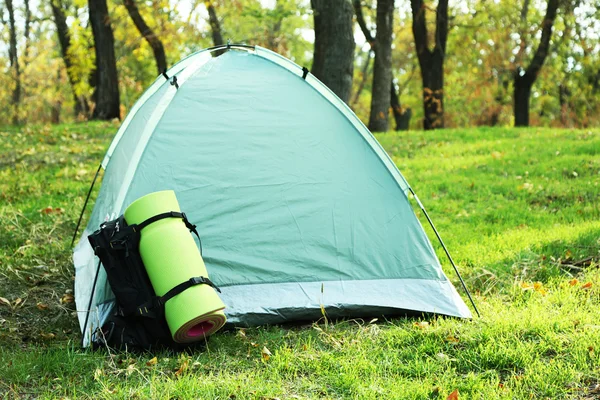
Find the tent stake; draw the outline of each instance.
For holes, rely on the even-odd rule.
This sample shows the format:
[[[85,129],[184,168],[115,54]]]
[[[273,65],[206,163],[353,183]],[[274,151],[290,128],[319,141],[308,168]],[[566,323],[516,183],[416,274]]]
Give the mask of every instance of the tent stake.
[[[75,231],[73,235],[71,246],[73,246],[76,236],[82,220],[83,215],[90,197],[92,191],[100,171],[102,167],[102,164],[100,164],[97,170],[90,187],[85,201],[79,217]]]
[[[482,317],[481,316],[469,291],[466,286],[466,285],[453,260],[441,237],[434,225],[425,208],[416,194],[413,189],[409,187],[410,192],[412,193],[420,208],[423,212],[425,216],[433,230],[435,234],[446,254],[460,281],[473,307],[476,312],[478,317]]]

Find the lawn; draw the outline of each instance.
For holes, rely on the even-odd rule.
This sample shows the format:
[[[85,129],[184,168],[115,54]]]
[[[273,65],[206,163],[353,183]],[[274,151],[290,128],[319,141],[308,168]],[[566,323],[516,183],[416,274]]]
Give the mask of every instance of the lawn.
[[[422,200],[457,263],[483,317],[469,321],[447,318],[320,321],[305,326],[256,328],[218,333],[207,342],[204,352],[139,354],[81,350],[72,292],[71,237],[91,181],[118,125],[109,122],[53,126],[1,127],[0,136],[0,398],[116,398],[283,399],[287,398],[514,399],[600,398],[600,130],[514,129],[492,128],[380,134],[376,136]],[[467,300],[431,229],[425,227],[450,278]]]

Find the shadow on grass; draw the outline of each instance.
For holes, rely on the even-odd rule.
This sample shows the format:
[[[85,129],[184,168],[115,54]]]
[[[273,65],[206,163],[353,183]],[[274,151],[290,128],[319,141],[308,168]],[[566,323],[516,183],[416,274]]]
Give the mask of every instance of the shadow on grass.
[[[493,263],[485,267],[474,267],[468,278],[470,289],[485,295],[502,288],[515,282],[525,281],[546,283],[554,279],[570,278],[583,273],[590,268],[598,268],[600,261],[600,228],[593,228],[577,236],[574,240],[558,239],[531,246],[531,248],[521,251],[514,256]]]

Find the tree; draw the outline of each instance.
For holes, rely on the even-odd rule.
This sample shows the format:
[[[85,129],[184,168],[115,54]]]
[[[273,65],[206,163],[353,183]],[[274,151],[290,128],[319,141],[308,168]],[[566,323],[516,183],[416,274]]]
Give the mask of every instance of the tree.
[[[214,46],[222,45],[225,43],[222,36],[220,23],[216,13],[216,11],[212,1],[205,0],[205,5],[209,15],[209,24],[211,28],[213,42]]]
[[[313,63],[311,72],[345,102],[349,103],[352,85],[354,61],[354,48],[355,44],[353,34],[353,8],[351,0],[310,0],[314,15],[314,30],[315,34]]]
[[[19,62],[17,46],[17,37],[15,17],[14,9],[12,0],[5,0],[7,10],[9,17],[9,54],[10,66],[13,72],[12,73],[14,81],[14,85],[12,93],[12,104],[13,108],[12,113],[12,123],[17,125],[20,121],[19,114],[20,116],[21,88],[21,72]]]
[[[444,128],[444,106],[443,102],[444,74],[444,63],[448,30],[448,0],[439,0],[436,12],[436,28],[434,38],[434,47],[430,51],[429,40],[426,22],[426,6],[422,0],[411,0],[411,6],[413,21],[413,34],[422,77],[424,112],[424,129]]]
[[[137,6],[134,0],[124,0],[124,4],[131,18],[140,34],[141,34],[148,43],[152,49],[159,75],[167,69],[166,57],[164,47],[162,42],[149,26],[147,24],[141,15]]]
[[[385,114],[385,128],[381,128],[387,131],[387,110],[391,107],[396,123],[395,131],[403,130],[407,130],[411,114],[410,109],[404,110],[401,106],[399,95],[396,91],[391,64],[391,42],[392,32],[390,26],[389,38],[390,36],[390,84],[389,95],[390,97],[389,104],[384,110],[379,110]],[[357,21],[362,32],[370,46],[364,66],[363,75],[363,80],[360,85],[353,103],[356,103],[358,96],[364,85],[364,81],[370,58],[371,52],[376,52],[378,47],[376,38],[372,35],[366,24],[362,10],[361,0],[353,0],[353,4],[357,18]],[[385,100],[374,103],[376,107],[380,107],[387,100]],[[370,116],[374,115],[374,110],[371,108]],[[382,3],[378,1],[378,7]],[[393,11],[393,3],[392,5],[392,13]],[[372,98],[376,95],[372,94]],[[378,84],[378,87],[383,86]]]
[[[393,82],[392,71],[392,38],[393,22],[394,0],[378,0],[376,20],[377,28],[373,47],[375,52],[370,115],[368,127],[372,131],[385,132],[388,128],[388,115],[391,104],[390,82]]]
[[[205,0],[205,5],[207,9],[209,16],[209,24],[211,28],[212,38],[214,46],[220,46],[225,44],[222,35],[221,26],[214,6],[214,2],[209,0]],[[224,53],[226,50],[219,50],[212,53],[214,57],[216,57]]]
[[[92,118],[97,119],[107,120],[120,117],[120,105],[118,79],[114,49],[114,38],[110,18],[108,12],[106,0],[88,0],[89,15],[92,28],[95,46],[96,62],[96,73],[97,81],[95,97],[96,103]]]
[[[540,42],[534,55],[528,67],[524,70],[519,64],[514,72],[514,92],[513,99],[514,108],[515,126],[529,126],[529,104],[532,87],[541,69],[548,54],[553,25],[556,17],[558,5],[558,0],[548,0],[548,4],[545,16],[543,20],[541,37]],[[526,14],[529,0],[525,0],[522,16]]]
[[[89,112],[89,105],[87,99],[83,96],[79,96],[76,89],[77,81],[78,80],[73,70],[73,64],[71,56],[69,54],[71,47],[71,35],[66,21],[66,17],[62,0],[51,0],[50,3],[52,11],[61,50],[61,54],[65,64],[68,79],[73,92],[73,96],[75,104],[75,114],[80,115],[82,114],[87,115]]]

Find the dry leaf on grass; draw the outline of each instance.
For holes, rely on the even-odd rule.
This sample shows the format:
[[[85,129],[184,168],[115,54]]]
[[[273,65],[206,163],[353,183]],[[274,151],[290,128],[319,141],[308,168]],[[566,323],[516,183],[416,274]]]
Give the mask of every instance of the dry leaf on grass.
[[[264,361],[268,361],[270,358],[272,354],[266,346],[263,346],[263,350],[262,348],[261,353],[262,358]]]

